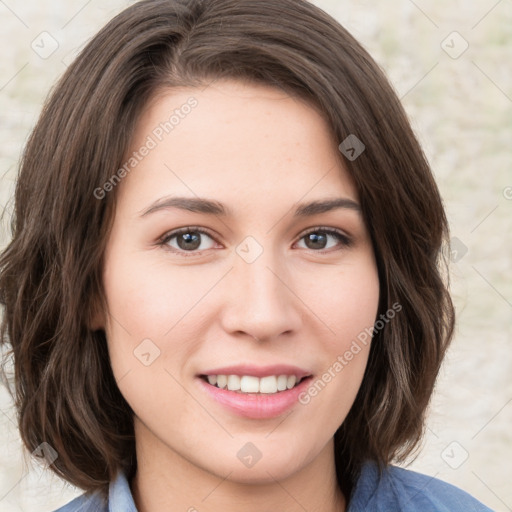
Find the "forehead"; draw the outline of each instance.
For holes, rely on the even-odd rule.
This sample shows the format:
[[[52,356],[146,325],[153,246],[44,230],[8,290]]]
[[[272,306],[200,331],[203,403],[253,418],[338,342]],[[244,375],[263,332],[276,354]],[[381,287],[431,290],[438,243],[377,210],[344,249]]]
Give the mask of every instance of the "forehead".
[[[213,197],[228,203],[255,204],[256,199],[286,203],[294,203],[309,195],[309,200],[328,195],[340,195],[357,200],[354,184],[343,164],[331,129],[321,114],[307,102],[270,86],[225,80],[201,87],[168,89],[153,97],[138,120],[131,145],[124,161],[134,163],[122,184],[120,201],[129,197],[138,207],[160,195],[172,193]]]

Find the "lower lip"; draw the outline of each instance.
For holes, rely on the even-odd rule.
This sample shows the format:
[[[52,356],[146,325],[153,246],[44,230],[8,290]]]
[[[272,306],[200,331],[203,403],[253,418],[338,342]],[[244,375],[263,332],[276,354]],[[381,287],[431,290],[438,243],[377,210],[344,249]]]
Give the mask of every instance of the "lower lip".
[[[308,386],[312,376],[303,379],[295,388],[273,394],[244,394],[219,388],[198,377],[202,389],[211,397],[219,403],[231,411],[241,416],[253,419],[264,419],[279,416],[296,403],[301,392],[305,391]]]

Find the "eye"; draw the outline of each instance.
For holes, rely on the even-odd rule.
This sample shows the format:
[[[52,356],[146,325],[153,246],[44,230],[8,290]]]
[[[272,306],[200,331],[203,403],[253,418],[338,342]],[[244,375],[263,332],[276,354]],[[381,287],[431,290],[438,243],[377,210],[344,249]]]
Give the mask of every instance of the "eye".
[[[186,227],[175,230],[164,235],[158,243],[162,246],[180,254],[184,256],[191,256],[205,250],[215,247],[215,241],[211,235],[204,229],[197,227]],[[337,245],[341,248],[349,247],[352,242],[350,238],[342,232],[332,228],[320,227],[315,227],[302,236],[300,241],[304,240],[305,244],[302,248],[310,249],[319,252],[331,249]]]
[[[340,231],[331,228],[317,227],[304,234],[300,240],[305,240],[305,248],[318,251],[330,249],[336,246],[336,240],[342,249],[351,245],[351,239],[346,235]],[[332,243],[328,243],[330,239]]]
[[[186,227],[168,233],[160,240],[159,245],[170,247],[173,252],[178,252],[182,253],[189,252],[189,253],[198,252],[212,248],[215,244],[215,242],[211,236],[203,229],[194,227]]]

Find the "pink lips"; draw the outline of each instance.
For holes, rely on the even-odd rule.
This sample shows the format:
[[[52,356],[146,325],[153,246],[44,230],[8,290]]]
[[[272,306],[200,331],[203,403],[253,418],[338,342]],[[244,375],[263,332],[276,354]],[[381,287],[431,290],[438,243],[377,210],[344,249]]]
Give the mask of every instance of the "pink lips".
[[[230,411],[247,418],[256,419],[266,419],[281,415],[296,403],[300,394],[306,390],[312,379],[311,373],[295,366],[283,365],[276,365],[258,368],[250,365],[241,365],[234,367],[225,367],[208,370],[198,376],[197,380],[202,390],[209,397]],[[271,375],[296,375],[300,383],[291,389],[275,393],[261,394],[252,393],[246,394],[219,388],[209,384],[204,375],[248,375],[260,378]]]

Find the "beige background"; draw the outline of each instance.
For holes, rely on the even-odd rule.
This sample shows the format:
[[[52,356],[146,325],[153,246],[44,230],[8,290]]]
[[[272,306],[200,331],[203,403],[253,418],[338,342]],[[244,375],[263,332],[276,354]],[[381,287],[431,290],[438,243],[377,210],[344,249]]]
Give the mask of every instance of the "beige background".
[[[411,468],[458,485],[497,511],[512,511],[512,135],[512,0],[480,0],[475,2],[406,0],[368,1],[316,0],[316,4],[334,16],[360,40],[388,74],[404,104],[416,132],[433,167],[448,212],[453,238],[452,288],[458,314],[458,330],[442,372],[432,404],[424,446]],[[51,86],[81,47],[104,23],[129,3],[113,0],[106,5],[98,0],[0,0],[0,206],[10,211],[19,154]],[[0,425],[2,442],[0,446],[0,511],[50,511],[80,493],[30,462],[24,455],[15,426],[13,406],[4,388],[0,387]],[[7,243],[8,212],[0,229],[0,245]],[[59,45],[51,55],[38,55],[32,45],[41,53]]]

